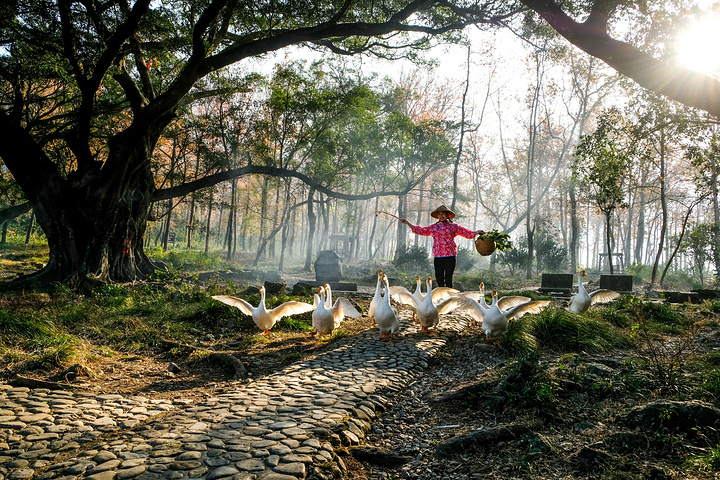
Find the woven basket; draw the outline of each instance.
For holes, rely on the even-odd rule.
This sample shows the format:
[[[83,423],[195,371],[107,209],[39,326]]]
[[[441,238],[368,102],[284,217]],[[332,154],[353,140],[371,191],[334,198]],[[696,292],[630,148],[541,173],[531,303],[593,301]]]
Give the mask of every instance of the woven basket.
[[[475,241],[475,245],[477,252],[481,255],[486,256],[491,255],[495,251],[496,247],[495,241],[492,239],[485,239],[477,238]]]

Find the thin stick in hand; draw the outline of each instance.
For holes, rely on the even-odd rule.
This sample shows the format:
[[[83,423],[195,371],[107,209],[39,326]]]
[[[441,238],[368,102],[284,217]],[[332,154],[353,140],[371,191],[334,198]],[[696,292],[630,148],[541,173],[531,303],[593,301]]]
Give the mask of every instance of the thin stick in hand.
[[[391,216],[399,220],[401,220],[400,218],[395,215],[385,211],[381,210],[379,210],[378,212],[377,210],[376,216],[381,213]]]

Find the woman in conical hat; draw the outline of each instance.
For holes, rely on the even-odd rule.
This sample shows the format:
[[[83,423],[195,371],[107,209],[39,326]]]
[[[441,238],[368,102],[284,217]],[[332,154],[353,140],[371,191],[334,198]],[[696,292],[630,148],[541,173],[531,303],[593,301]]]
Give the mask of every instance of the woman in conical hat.
[[[412,232],[416,234],[433,237],[433,244],[432,251],[434,259],[435,274],[437,286],[443,286],[452,288],[454,272],[458,248],[453,237],[458,235],[469,239],[473,239],[477,235],[486,233],[482,230],[472,231],[451,221],[455,217],[455,213],[444,205],[440,205],[429,215],[439,221],[426,227],[414,226],[406,218],[399,219],[403,223],[411,227]]]

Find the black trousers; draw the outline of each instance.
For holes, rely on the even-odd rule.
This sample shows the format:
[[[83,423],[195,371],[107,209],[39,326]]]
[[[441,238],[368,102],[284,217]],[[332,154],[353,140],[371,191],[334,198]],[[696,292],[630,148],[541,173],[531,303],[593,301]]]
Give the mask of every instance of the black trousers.
[[[449,256],[447,257],[435,257],[434,262],[435,274],[437,286],[441,286],[453,288],[453,276],[456,265],[456,256]]]

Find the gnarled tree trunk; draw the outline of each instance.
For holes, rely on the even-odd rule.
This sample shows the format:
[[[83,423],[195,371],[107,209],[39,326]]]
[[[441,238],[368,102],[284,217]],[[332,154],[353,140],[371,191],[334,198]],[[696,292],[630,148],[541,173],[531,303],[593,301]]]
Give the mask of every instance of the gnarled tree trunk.
[[[115,138],[110,143],[108,160],[103,164],[94,161],[84,164],[85,168],[73,171],[64,177],[59,173],[54,164],[19,125],[0,115],[0,128],[9,128],[16,142],[0,142],[0,156],[13,172],[23,172],[15,177],[32,206],[38,224],[46,235],[49,248],[49,260],[45,268],[32,275],[29,279],[54,280],[63,281],[93,276],[109,281],[128,281],[142,278],[156,268],[144,253],[143,242],[150,203],[155,186],[149,160],[154,141],[147,137],[131,138],[129,132]]]

